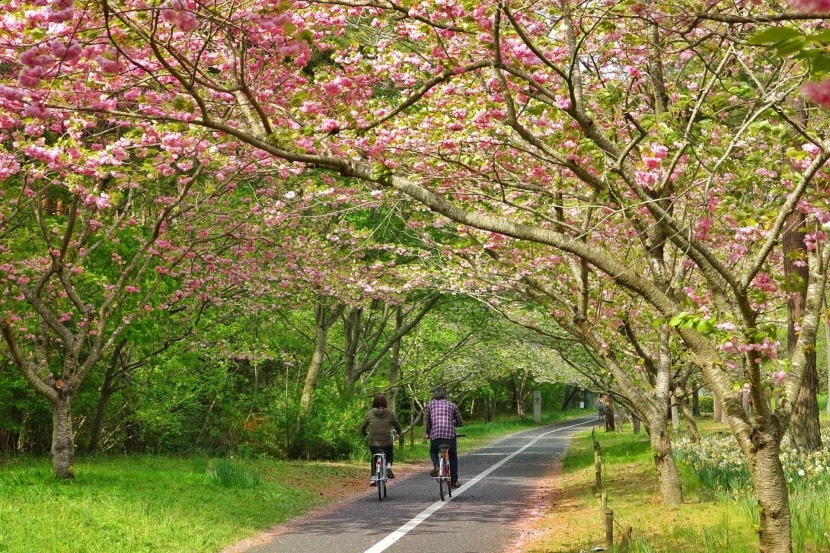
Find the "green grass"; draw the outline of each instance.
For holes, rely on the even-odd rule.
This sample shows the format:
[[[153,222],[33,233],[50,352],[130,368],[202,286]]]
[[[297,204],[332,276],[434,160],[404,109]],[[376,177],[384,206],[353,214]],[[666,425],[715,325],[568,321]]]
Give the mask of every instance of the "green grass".
[[[640,434],[608,432],[601,430],[594,433],[600,444],[605,467],[627,463],[654,463],[648,436],[643,430]],[[576,470],[594,466],[595,461],[593,443],[590,433],[580,433],[572,443],[563,461],[563,465],[566,470]]]
[[[298,515],[321,504],[319,492],[313,488],[301,489],[286,485],[294,480],[301,464],[276,461],[257,462],[190,460],[164,457],[132,456],[80,460],[76,466],[76,480],[68,482],[54,481],[48,459],[5,462],[0,469],[0,553],[47,551],[51,553],[116,552],[212,552],[281,521]],[[362,470],[357,467],[317,463],[308,465],[318,483]],[[235,471],[236,477],[216,477],[217,472]]]

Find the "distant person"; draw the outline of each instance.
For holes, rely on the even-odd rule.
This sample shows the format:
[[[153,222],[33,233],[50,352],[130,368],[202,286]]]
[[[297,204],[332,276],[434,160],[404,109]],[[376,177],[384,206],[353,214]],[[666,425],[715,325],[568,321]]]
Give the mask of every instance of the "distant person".
[[[392,468],[394,449],[394,443],[392,433],[393,428],[398,434],[402,434],[402,428],[394,413],[388,409],[387,399],[383,393],[377,393],[373,399],[372,408],[367,412],[360,428],[360,434],[367,437],[369,449],[372,454],[385,453],[387,464],[387,475],[389,479],[395,478]],[[370,471],[374,476],[374,464]],[[372,486],[377,485],[373,481]]]
[[[438,475],[438,450],[440,446],[445,445],[449,446],[450,467],[451,475],[451,487],[458,488],[457,435],[455,428],[463,426],[463,420],[457,406],[446,398],[446,393],[443,386],[435,386],[433,393],[433,398],[427,405],[425,412],[426,438],[430,440],[430,455],[433,465],[433,469],[430,474],[434,477]]]

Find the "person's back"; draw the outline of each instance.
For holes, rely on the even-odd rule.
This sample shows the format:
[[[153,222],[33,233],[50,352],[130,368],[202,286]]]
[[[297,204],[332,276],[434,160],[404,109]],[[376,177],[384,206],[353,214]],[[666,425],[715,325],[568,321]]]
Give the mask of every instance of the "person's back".
[[[366,414],[359,431],[361,435],[367,438],[369,449],[372,454],[384,452],[387,462],[387,478],[395,478],[392,469],[394,450],[394,444],[391,431],[394,429],[398,434],[402,433],[401,425],[393,412],[388,409],[386,397],[382,394],[375,394],[372,407]],[[370,462],[370,470],[374,471],[374,465]],[[374,480],[371,485],[375,485]]]
[[[438,448],[444,445],[448,446],[450,451],[451,482],[454,487],[458,487],[457,445],[456,441],[457,435],[455,428],[463,425],[463,420],[457,406],[446,398],[443,386],[437,386],[434,390],[432,399],[427,405],[425,413],[426,436],[430,441],[430,455],[433,465],[432,476],[437,476],[438,468]]]

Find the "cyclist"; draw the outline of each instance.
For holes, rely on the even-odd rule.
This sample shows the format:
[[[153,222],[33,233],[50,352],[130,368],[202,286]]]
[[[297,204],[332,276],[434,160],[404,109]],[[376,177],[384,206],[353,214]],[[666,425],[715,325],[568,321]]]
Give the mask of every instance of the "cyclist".
[[[369,449],[372,454],[384,452],[387,462],[387,469],[386,476],[390,479],[395,478],[392,469],[394,445],[392,434],[392,428],[401,436],[402,428],[394,413],[388,409],[387,399],[383,393],[376,393],[373,399],[372,407],[366,414],[360,429],[360,434],[368,438]],[[370,486],[375,486],[376,482],[372,482]]]
[[[451,487],[458,488],[457,437],[455,428],[463,426],[463,420],[457,406],[446,398],[446,393],[444,387],[439,385],[433,389],[433,398],[427,405],[425,412],[425,421],[426,429],[425,438],[430,440],[430,455],[433,465],[433,469],[430,474],[434,477],[438,475],[438,451],[440,446],[445,445],[449,446],[450,467],[451,475]]]

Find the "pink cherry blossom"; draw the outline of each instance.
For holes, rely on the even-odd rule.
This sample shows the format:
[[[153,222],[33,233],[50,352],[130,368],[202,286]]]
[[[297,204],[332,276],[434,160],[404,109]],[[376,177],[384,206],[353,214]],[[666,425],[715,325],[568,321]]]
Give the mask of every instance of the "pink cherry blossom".
[[[830,79],[829,79],[818,82],[812,82],[804,84],[802,88],[802,92],[804,96],[826,109],[830,108]]]
[[[817,14],[830,12],[830,0],[788,0],[788,2],[792,7],[798,11],[808,13],[815,13]]]

